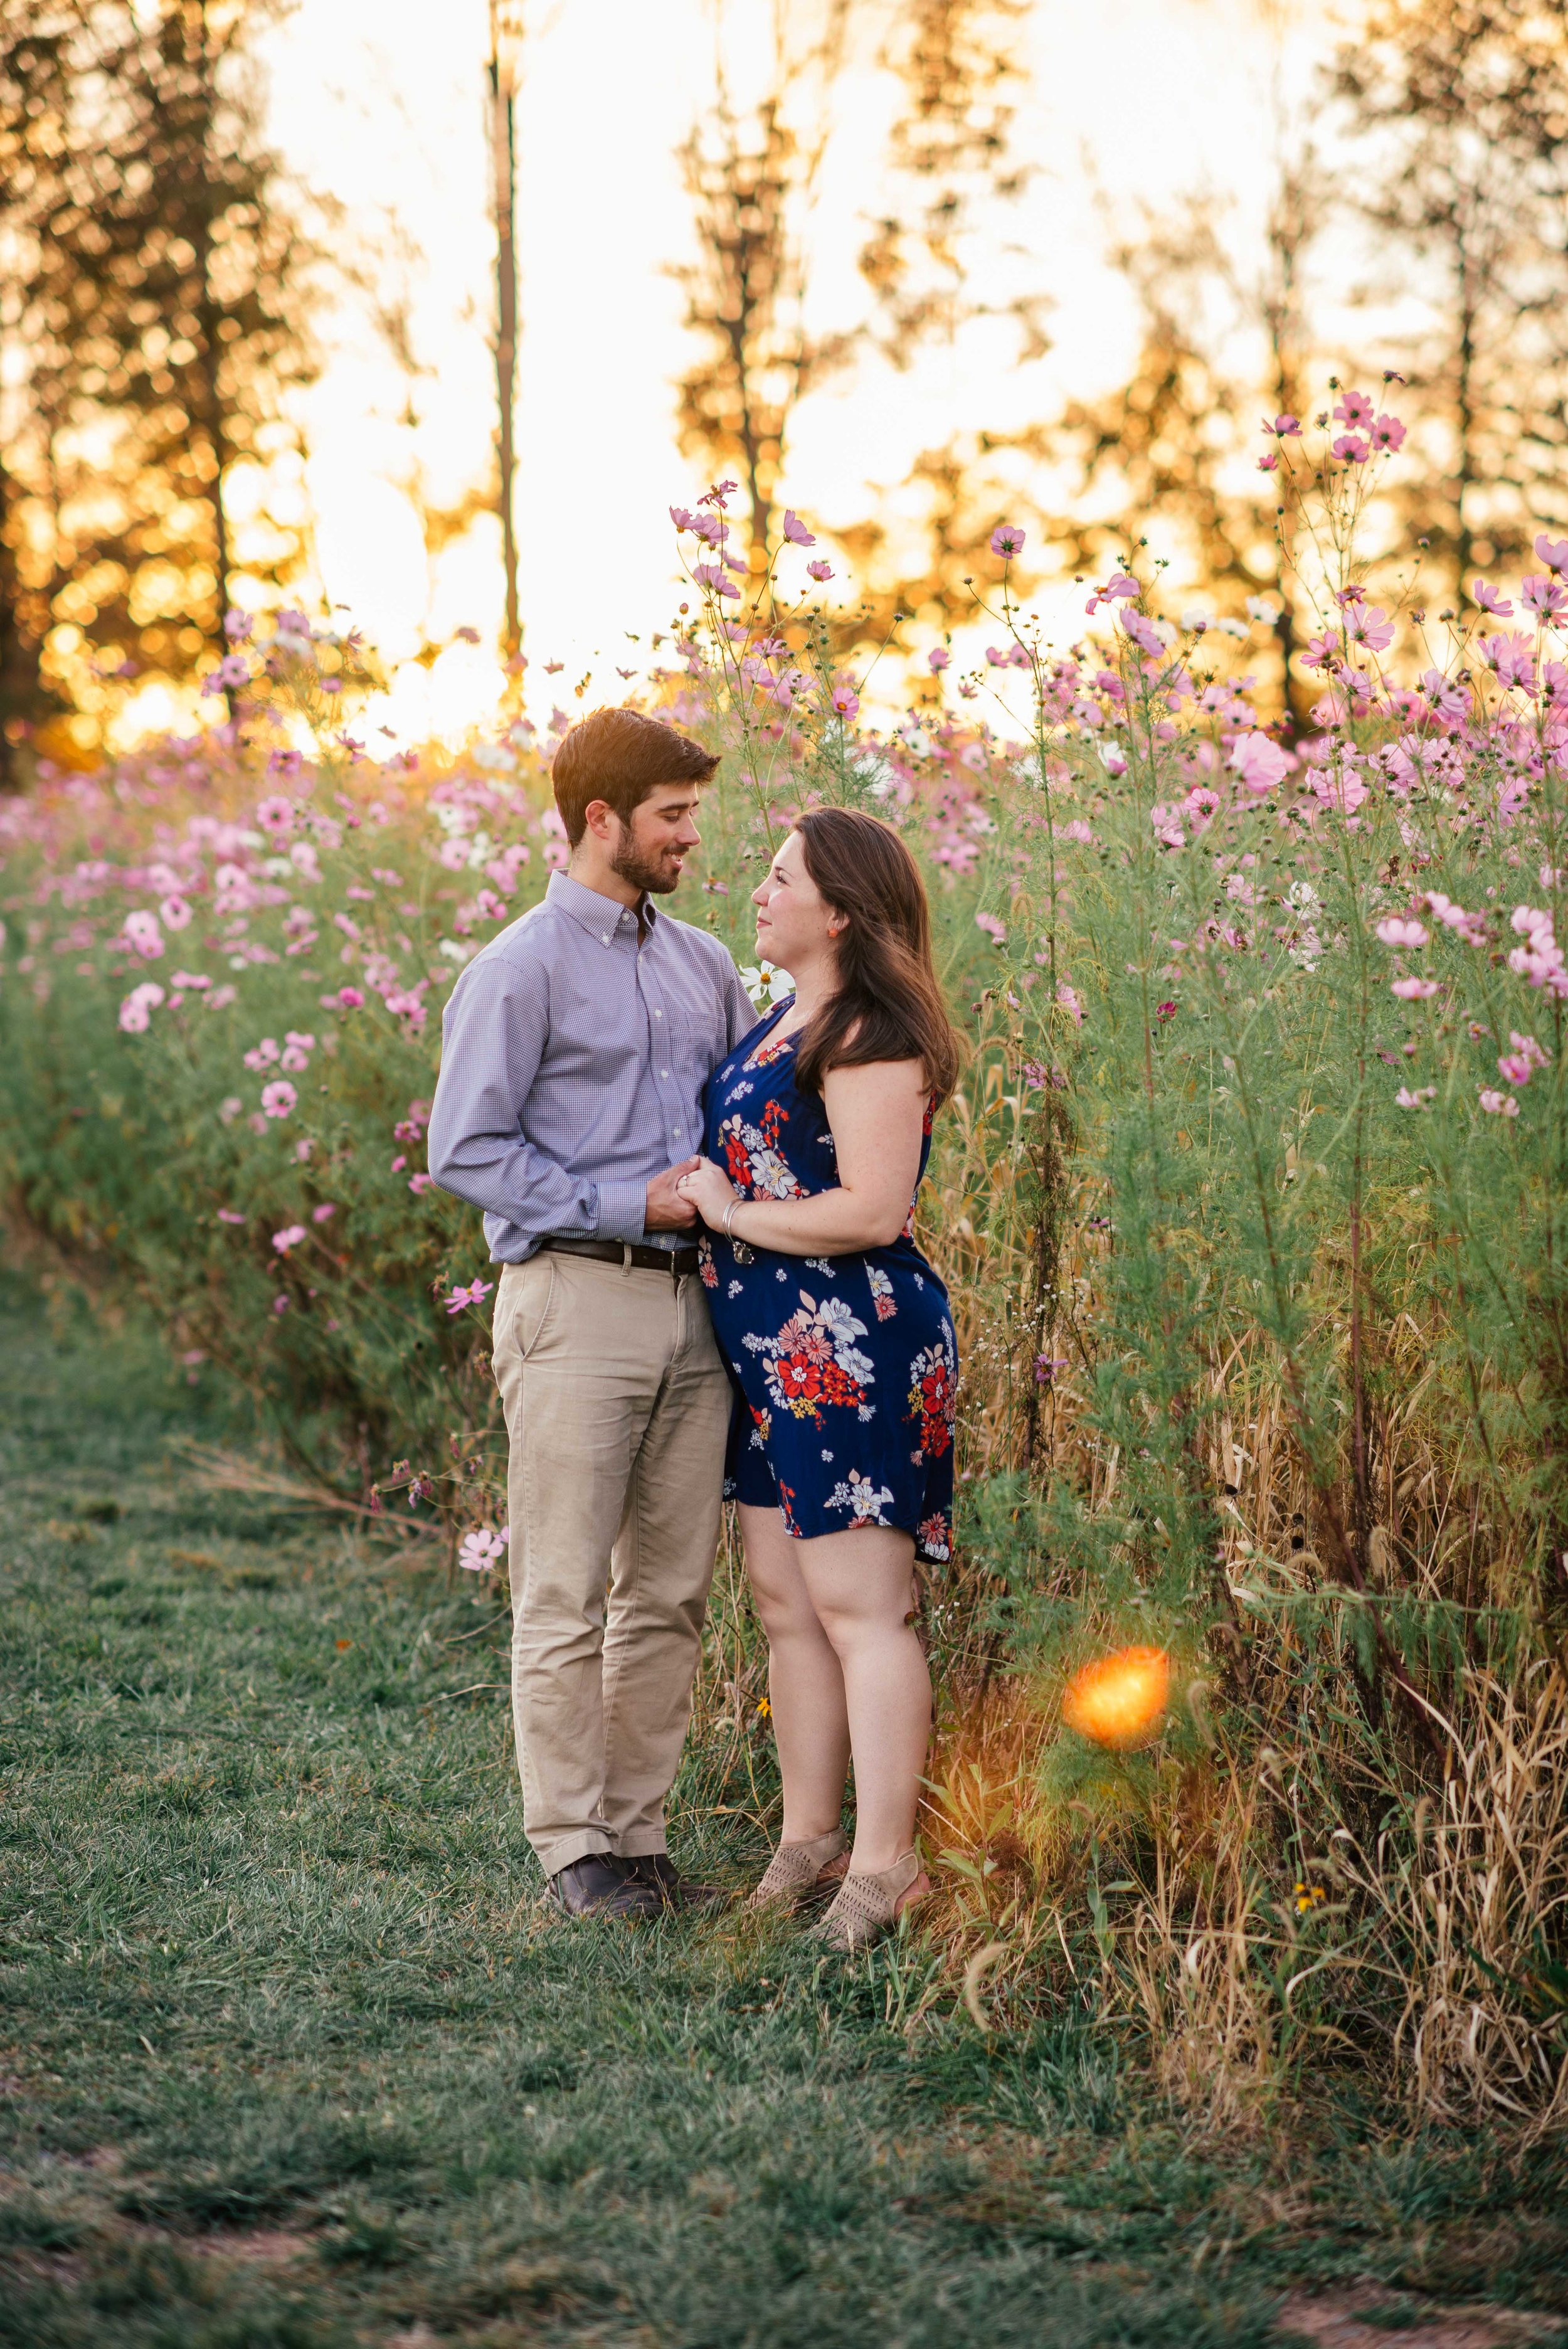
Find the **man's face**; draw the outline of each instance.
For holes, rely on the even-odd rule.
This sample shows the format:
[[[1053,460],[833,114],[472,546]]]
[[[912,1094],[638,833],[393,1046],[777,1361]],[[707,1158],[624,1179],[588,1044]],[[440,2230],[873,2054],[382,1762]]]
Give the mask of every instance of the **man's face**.
[[[611,818],[616,843],[610,858],[614,871],[631,886],[654,895],[670,894],[677,885],[687,854],[699,843],[700,834],[694,819],[698,802],[698,786],[686,781],[657,787],[634,809],[629,826]]]

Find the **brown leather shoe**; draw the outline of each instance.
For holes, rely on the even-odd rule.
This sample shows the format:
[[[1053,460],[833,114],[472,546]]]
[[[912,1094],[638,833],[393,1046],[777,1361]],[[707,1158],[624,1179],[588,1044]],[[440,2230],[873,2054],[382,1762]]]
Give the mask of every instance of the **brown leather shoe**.
[[[630,1864],[613,1854],[593,1852],[586,1855],[548,1878],[545,1896],[570,1917],[641,1920],[657,1916],[663,1904],[655,1889],[634,1874]]]
[[[727,1904],[732,1897],[727,1890],[714,1885],[696,1882],[683,1877],[666,1853],[645,1855],[623,1863],[630,1871],[630,1880],[652,1891],[665,1909],[712,1909]]]

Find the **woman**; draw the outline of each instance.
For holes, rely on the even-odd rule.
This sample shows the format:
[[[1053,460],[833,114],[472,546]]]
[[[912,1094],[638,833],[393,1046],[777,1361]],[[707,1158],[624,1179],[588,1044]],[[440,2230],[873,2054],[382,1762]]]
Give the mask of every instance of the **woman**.
[[[930,1727],[930,1682],[913,1623],[914,1556],[945,1560],[950,1549],[956,1353],[944,1288],[912,1239],[913,1203],[927,1159],[933,1112],[954,1082],[959,1051],[933,967],[926,897],[914,861],[892,827],[861,812],[822,808],[801,816],[756,893],[758,953],[790,975],[795,992],[721,1062],[707,1083],[705,1159],[681,1184],[709,1229],[701,1245],[713,1324],[740,1396],[731,1433],[729,1496],[738,1501],[748,1568],[769,1644],[771,1707],[785,1795],[782,1836],[752,1904],[799,1907],[843,1878],[820,1930],[830,1946],[850,1950],[882,1933],[927,1886],[913,1845]],[[856,1787],[856,1838],[847,1864],[840,1820],[851,1756]]]

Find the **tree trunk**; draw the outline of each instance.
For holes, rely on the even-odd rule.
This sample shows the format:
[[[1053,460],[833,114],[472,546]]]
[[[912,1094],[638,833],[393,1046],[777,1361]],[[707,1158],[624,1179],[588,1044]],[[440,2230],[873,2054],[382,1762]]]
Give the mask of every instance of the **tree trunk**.
[[[491,98],[491,131],[497,250],[497,329],[495,350],[498,412],[499,512],[501,532],[505,599],[502,651],[509,662],[518,657],[521,640],[518,585],[518,559],[514,512],[515,473],[515,393],[518,328],[518,282],[515,235],[515,99],[510,67],[503,68],[495,12],[492,5],[490,73]]]

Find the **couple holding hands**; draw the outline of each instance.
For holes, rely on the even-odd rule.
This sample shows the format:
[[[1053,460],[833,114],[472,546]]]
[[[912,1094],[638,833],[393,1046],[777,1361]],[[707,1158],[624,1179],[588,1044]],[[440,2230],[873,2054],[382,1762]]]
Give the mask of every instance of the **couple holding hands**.
[[[699,836],[695,815],[717,760],[666,723],[630,709],[601,709],[568,732],[553,761],[553,789],[571,851],[542,900],[470,961],[451,993],[428,1140],[431,1174],[480,1209],[499,1279],[492,1355],[509,1433],[513,1713],[527,1834],[558,1904],[572,1916],[645,1916],[727,1897],[681,1878],[666,1854],[664,1805],[680,1757],[725,1497],[738,1503],[748,1575],[769,1647],[769,1692],[783,1785],[782,1835],[750,1902],[801,1909],[831,1899],[815,1929],[830,1948],[854,1949],[883,1933],[925,1889],[913,1834],[932,1713],[925,1658],[913,1622],[914,1559],[950,1552],[956,1354],[945,1291],[911,1237],[934,1110],[954,1083],[959,1052],[933,965],[925,892],[911,854],[892,827],[859,812],[818,808],[796,821],[757,892],[758,954],[790,976],[794,992],[760,1020],[723,945],[662,909]],[[851,1759],[856,1795],[852,1851],[841,1824]]]

